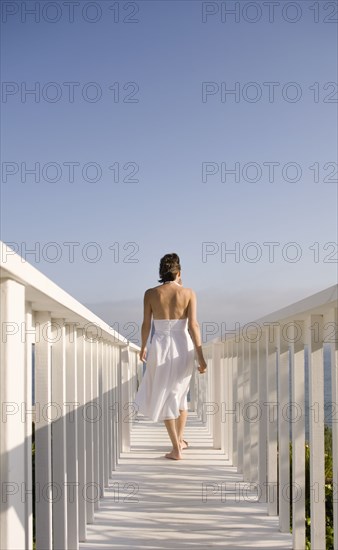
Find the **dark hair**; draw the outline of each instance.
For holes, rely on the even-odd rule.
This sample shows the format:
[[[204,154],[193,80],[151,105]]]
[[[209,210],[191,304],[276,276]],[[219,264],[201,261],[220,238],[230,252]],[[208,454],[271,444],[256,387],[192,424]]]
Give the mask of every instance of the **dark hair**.
[[[169,281],[175,280],[177,273],[181,271],[180,261],[179,256],[175,253],[170,253],[163,256],[160,261],[159,272],[160,277],[159,282],[163,283]]]

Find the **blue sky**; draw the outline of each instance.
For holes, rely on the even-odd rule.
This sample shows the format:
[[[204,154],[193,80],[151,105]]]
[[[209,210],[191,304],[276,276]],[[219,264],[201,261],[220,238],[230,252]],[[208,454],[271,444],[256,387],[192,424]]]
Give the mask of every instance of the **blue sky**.
[[[75,6],[73,23],[64,3],[58,2],[58,14],[50,2],[39,2],[36,14],[25,16],[22,10],[32,9],[35,2],[4,2],[2,8],[2,213],[1,240],[15,245],[21,255],[67,291],[126,334],[125,322],[140,324],[144,289],[157,285],[159,260],[164,253],[176,251],[181,257],[183,283],[197,292],[199,322],[232,323],[252,320],[336,283],[337,279],[337,244],[337,221],[337,140],[337,83],[337,58],[337,28],[329,9],[318,3],[318,14],[309,8],[314,2],[280,2],[271,21],[264,2],[238,2],[239,22],[231,15],[222,23],[223,6],[233,7],[237,2],[162,1],[114,2],[110,0]],[[231,168],[238,162],[240,177],[221,180],[221,166]],[[28,173],[24,182],[24,166],[31,168],[38,162],[40,181]],[[217,172],[202,181],[202,168],[207,162]],[[238,84],[238,102],[233,95],[221,96],[222,86],[232,90]],[[277,162],[272,182],[268,179],[268,163]],[[202,97],[202,87],[207,81],[215,93]],[[36,96],[19,93],[38,85]],[[237,246],[239,257],[221,254]],[[68,83],[73,82],[74,101],[70,101]],[[275,99],[269,102],[269,90],[274,82]],[[203,9],[216,12],[202,20]],[[269,248],[272,242],[277,243],[269,262]],[[74,163],[74,181],[70,181],[70,163]],[[262,15],[257,22],[249,22],[256,14]],[[262,96],[255,102],[251,100],[258,92]],[[26,253],[36,246],[36,254]]]

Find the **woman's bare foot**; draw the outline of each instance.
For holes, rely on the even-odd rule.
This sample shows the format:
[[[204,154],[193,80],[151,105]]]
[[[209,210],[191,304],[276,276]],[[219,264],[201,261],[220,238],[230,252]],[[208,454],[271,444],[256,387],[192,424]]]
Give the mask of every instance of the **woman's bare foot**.
[[[176,460],[181,460],[182,458],[181,453],[179,451],[175,451],[174,449],[169,453],[165,454],[165,457],[169,459]]]
[[[181,440],[180,442],[180,446],[181,450],[188,448],[188,442],[184,440]]]

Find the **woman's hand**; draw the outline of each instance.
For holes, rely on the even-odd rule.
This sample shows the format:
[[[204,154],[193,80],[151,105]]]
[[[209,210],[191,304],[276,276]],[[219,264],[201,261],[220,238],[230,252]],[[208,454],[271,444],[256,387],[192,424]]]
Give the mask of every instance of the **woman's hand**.
[[[146,362],[147,347],[146,349],[146,347],[142,347],[139,354],[139,357],[142,362]]]
[[[199,364],[198,370],[201,374],[205,373],[207,368],[207,364],[205,360],[203,359],[198,360]]]

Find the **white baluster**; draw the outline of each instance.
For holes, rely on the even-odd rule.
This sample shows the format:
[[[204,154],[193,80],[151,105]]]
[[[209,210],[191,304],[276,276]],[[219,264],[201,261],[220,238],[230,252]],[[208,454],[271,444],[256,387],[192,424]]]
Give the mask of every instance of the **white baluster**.
[[[239,473],[243,473],[243,445],[244,429],[243,416],[244,394],[244,372],[243,374],[244,367],[243,363],[244,359],[244,349],[243,351],[244,343],[242,337],[238,343],[237,354],[237,399],[239,410],[238,420],[237,427],[237,470]]]
[[[25,287],[13,280],[1,279],[1,327],[2,331],[1,346],[1,394],[2,411],[1,434],[1,479],[2,489],[0,525],[0,548],[8,550],[22,550],[26,548],[25,525],[26,506],[22,493],[22,487],[27,492],[25,457],[26,452],[25,445],[25,423],[21,421],[20,405],[26,402],[26,390],[23,380],[24,375],[26,346],[21,336],[25,321]],[[49,543],[50,539],[45,539]]]
[[[250,346],[246,335],[242,340],[243,360],[242,358],[243,370],[243,399],[241,421],[243,424],[243,481],[250,481],[251,453],[251,433],[250,410],[250,397],[251,393],[250,384],[250,373],[251,367]]]
[[[267,406],[267,478],[268,510],[268,515],[277,515],[277,505],[278,501],[277,494],[277,480],[278,476],[277,461],[277,382],[276,359],[276,328],[273,323],[268,326],[266,333],[267,370],[267,403],[264,405]]]
[[[85,336],[87,340],[85,350],[86,354],[85,365],[86,373],[85,396],[85,409],[86,441],[86,482],[84,490],[87,512],[87,523],[94,523],[94,507],[95,501],[99,496],[100,488],[95,481],[94,474],[94,449],[93,426],[94,422],[97,422],[102,410],[97,408],[93,402],[93,367],[94,353],[97,345],[96,341],[97,337],[93,337],[87,332]]]
[[[78,498],[79,540],[82,542],[86,540],[87,532],[87,518],[86,495],[86,428],[87,424],[86,419],[86,368],[86,347],[88,344],[83,329],[77,329],[76,333],[77,343],[77,368],[78,372],[77,381],[77,398],[79,405],[77,413],[78,447],[78,483],[79,481]]]
[[[259,446],[258,447],[259,462],[258,469],[259,499],[260,502],[267,502],[267,436],[268,430],[267,426],[268,418],[267,400],[268,402],[267,391],[267,351],[266,340],[267,338],[266,329],[262,329],[262,334],[259,340],[258,345],[258,394],[260,415],[260,419],[258,427]]]
[[[29,411],[33,412],[32,393],[33,388],[32,381],[32,361],[33,345],[35,341],[35,328],[31,303],[27,303],[26,308],[25,344],[26,348],[25,355],[26,360],[25,367],[25,374],[26,406],[27,414],[23,419],[25,426],[25,453],[26,475],[26,483],[25,485],[27,492],[25,499],[26,507],[26,521],[25,525],[26,537],[26,550],[32,550],[33,546],[33,505],[31,493],[32,489],[32,420]]]
[[[36,521],[36,550],[48,550],[52,548],[52,478],[51,455],[51,423],[50,416],[51,390],[51,334],[50,321],[51,317],[49,312],[36,312],[35,316],[36,328],[35,361],[35,481],[36,487],[41,493],[35,505]]]
[[[211,411],[213,432],[212,430],[213,440],[213,447],[217,449],[221,449],[222,443],[221,431],[222,427],[221,423],[222,417],[221,413],[222,401],[222,384],[221,361],[221,354],[223,343],[221,342],[216,342],[212,344],[212,373],[211,382],[213,386],[212,389]]]
[[[108,434],[109,460],[108,464],[109,470],[109,478],[112,479],[114,446],[113,433],[114,407],[112,396],[113,396],[113,347],[111,343],[107,343],[108,363]]]
[[[248,413],[250,416],[250,439],[251,443],[250,456],[250,482],[258,483],[259,478],[258,474],[259,454],[259,424],[261,417],[261,410],[258,398],[258,390],[259,386],[258,377],[258,369],[259,337],[255,337],[249,344],[250,348],[250,401],[251,405]]]
[[[68,520],[67,524],[68,530],[68,547],[73,550],[77,550],[79,546],[78,541],[79,523],[78,480],[78,418],[77,379],[77,334],[75,324],[66,324],[66,403],[67,407],[66,420],[66,434],[67,442],[66,446],[67,462],[67,482],[68,486],[67,495],[67,512]]]
[[[112,424],[112,443],[113,447],[112,452],[112,462],[111,467],[112,471],[115,471],[117,466],[118,446],[118,424],[119,412],[117,390],[117,370],[118,366],[119,348],[116,346],[112,346],[112,380],[111,401],[112,410],[111,408]]]
[[[233,356],[234,340],[230,340],[225,342],[226,352],[226,376],[225,380],[226,386],[226,394],[224,407],[223,420],[226,431],[226,443],[227,457],[231,464],[233,464],[233,453],[234,431],[234,425],[236,421],[235,416],[232,416],[226,413],[226,410],[233,410],[234,406],[234,393],[233,370],[233,363],[234,359]]]
[[[233,398],[232,407],[230,404],[231,397],[229,397],[229,410],[234,412],[225,413],[228,415],[232,414],[234,416],[230,416],[233,420],[229,420],[232,422],[233,440],[233,457],[232,464],[238,468],[238,435],[239,433],[238,428],[240,420],[240,414],[241,414],[239,398],[238,393],[238,367],[240,350],[239,349],[240,343],[234,339],[230,342],[232,342],[232,394]],[[229,416],[226,416],[227,420]]]
[[[294,550],[303,550],[305,547],[305,442],[305,403],[304,346],[304,322],[299,320],[295,320],[289,329],[290,351],[291,401],[293,409],[292,418],[292,477],[293,489],[292,512],[292,523],[293,545]]]
[[[66,398],[65,391],[66,379],[65,375],[66,365],[66,356],[65,333],[64,319],[57,319],[53,318],[51,323],[52,343],[52,400],[53,406],[51,409],[53,417],[52,426],[52,464],[53,486],[53,525],[57,525],[58,529],[53,529],[53,548],[68,548],[67,535],[67,499],[66,484],[67,480],[66,461],[66,427],[65,416],[66,412],[65,405]]]
[[[277,350],[278,372],[278,446],[279,488],[279,527],[281,532],[289,532],[290,528],[290,430],[290,426],[288,418],[289,408],[289,343],[284,337],[283,327],[279,326],[277,329]]]
[[[100,445],[99,432],[102,415],[102,410],[99,398],[99,361],[100,347],[101,343],[97,340],[93,344],[93,395],[92,397],[94,409],[97,411],[96,420],[93,424],[93,462],[94,480],[97,487],[100,487],[100,498],[103,498],[103,484],[100,483],[100,457],[102,457],[102,450]],[[99,499],[95,499],[94,506],[94,510],[100,509],[100,503]]]
[[[309,389],[309,436],[310,458],[310,500],[311,522],[311,547],[317,550],[325,550],[326,545],[325,512],[325,480],[324,457],[324,372],[323,349],[323,315],[310,315],[306,320],[305,334],[307,339],[308,351]]]
[[[130,367],[129,362],[129,346],[127,346],[122,348],[121,353],[120,382],[120,394],[121,398],[120,407],[121,439],[121,452],[125,453],[130,451],[130,411],[129,388]]]
[[[102,371],[103,393],[103,409],[102,413],[103,433],[104,436],[103,441],[103,465],[104,469],[103,471],[104,475],[103,482],[105,487],[109,487],[109,473],[110,469],[109,462],[109,439],[108,410],[108,393],[109,389],[108,382],[108,353],[107,344],[104,342],[102,342]]]

